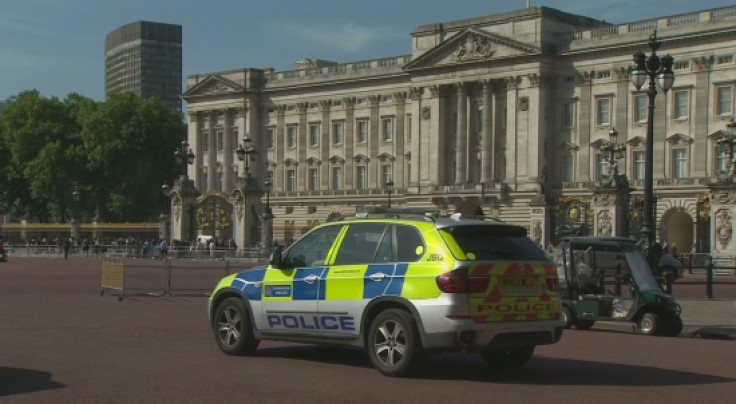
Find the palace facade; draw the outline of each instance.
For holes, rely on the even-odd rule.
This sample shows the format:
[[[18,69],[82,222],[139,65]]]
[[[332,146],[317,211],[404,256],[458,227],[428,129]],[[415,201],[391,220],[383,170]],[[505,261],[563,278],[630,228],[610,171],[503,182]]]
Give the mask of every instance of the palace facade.
[[[348,215],[365,206],[390,205],[497,219],[527,226],[531,238],[544,247],[574,230],[591,235],[637,236],[643,195],[648,98],[645,87],[639,91],[631,84],[632,56],[638,50],[650,55],[649,40],[653,33],[662,42],[657,54],[674,57],[675,84],[667,93],[659,89],[654,108],[654,186],[657,239],[676,245],[681,252],[702,251],[734,255],[730,226],[734,215],[730,175],[732,157],[718,149],[719,140],[728,138],[727,124],[733,119],[736,96],[736,6],[616,25],[548,8],[538,7],[471,19],[423,25],[410,32],[411,54],[342,64],[318,59],[300,60],[293,71],[248,68],[190,75],[183,99],[188,103],[188,142],[196,157],[187,174],[201,195],[189,213],[199,232],[216,233],[223,238],[233,237],[246,245],[292,238],[335,215]],[[205,200],[215,195],[232,204],[232,222],[244,221],[228,228],[227,218],[194,211],[206,208]],[[246,136],[252,141],[246,186],[245,166],[236,153]],[[616,158],[607,148],[613,130],[624,148]],[[611,181],[613,168],[626,179]],[[273,235],[264,236],[264,226],[272,226]],[[264,207],[268,202],[273,220]]]

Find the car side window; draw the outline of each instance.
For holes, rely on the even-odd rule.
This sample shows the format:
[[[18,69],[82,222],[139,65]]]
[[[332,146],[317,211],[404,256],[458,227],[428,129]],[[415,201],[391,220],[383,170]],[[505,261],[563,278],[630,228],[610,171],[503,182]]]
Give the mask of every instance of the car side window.
[[[289,247],[285,259],[286,267],[292,268],[295,267],[307,267],[324,265],[326,259],[332,245],[342,227],[337,225],[320,228],[306,234]]]
[[[417,261],[420,257],[424,255],[425,249],[424,241],[422,236],[416,228],[412,226],[398,225],[396,227],[397,253],[397,262],[412,262]]]
[[[381,243],[388,226],[386,223],[352,223],[346,233],[335,260],[335,265],[346,265],[371,263],[376,262],[377,250]]]

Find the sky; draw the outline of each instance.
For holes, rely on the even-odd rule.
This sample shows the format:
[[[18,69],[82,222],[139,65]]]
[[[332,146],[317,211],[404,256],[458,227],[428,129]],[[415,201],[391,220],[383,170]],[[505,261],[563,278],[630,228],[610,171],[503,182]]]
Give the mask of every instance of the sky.
[[[123,25],[141,20],[183,25],[183,79],[191,75],[245,68],[273,68],[277,71],[293,70],[295,61],[306,58],[317,58],[343,63],[411,54],[411,31],[418,26],[495,14],[530,7],[542,6],[618,24],[735,5],[726,0],[672,0],[662,1],[618,0],[578,1],[558,0],[258,0],[0,0],[0,101],[28,90],[38,90],[42,96],[64,99],[72,92],[100,101],[104,100],[104,42],[107,34]]]

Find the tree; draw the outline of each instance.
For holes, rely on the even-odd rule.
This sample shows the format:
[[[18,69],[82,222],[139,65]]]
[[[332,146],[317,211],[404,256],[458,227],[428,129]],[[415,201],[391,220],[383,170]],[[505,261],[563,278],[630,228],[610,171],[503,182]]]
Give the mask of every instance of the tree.
[[[74,156],[74,148],[81,143],[78,136],[79,126],[73,116],[69,115],[69,106],[55,97],[50,99],[42,97],[36,90],[21,93],[17,96],[11,98],[0,119],[0,133],[4,150],[0,154],[0,169],[5,174],[8,197],[21,212],[42,221],[63,221],[70,211],[72,185],[77,179],[75,169],[80,163]]]
[[[131,93],[111,94],[106,102],[95,105],[93,109],[84,111],[80,114],[82,143],[87,159],[87,178],[83,179],[86,191],[97,204],[96,208],[105,220],[118,221],[133,221],[150,220],[161,210],[162,198],[160,187],[164,179],[174,177],[177,171],[171,154],[186,133],[180,114],[169,109],[164,102],[155,97],[145,101]]]
[[[145,101],[131,93],[113,94],[104,102],[97,102],[76,94],[70,94],[63,102],[56,98],[44,98],[35,90],[21,93],[10,99],[0,118],[0,175],[4,178],[2,186],[8,200],[23,214],[42,222],[62,222],[70,218],[74,208],[71,194],[76,188],[80,193],[80,212],[83,218],[90,218],[99,212],[104,221],[132,221],[153,220],[161,210],[163,199],[160,190],[162,180],[175,177],[178,171],[171,154],[186,133],[181,114],[168,108],[164,101],[154,98]]]

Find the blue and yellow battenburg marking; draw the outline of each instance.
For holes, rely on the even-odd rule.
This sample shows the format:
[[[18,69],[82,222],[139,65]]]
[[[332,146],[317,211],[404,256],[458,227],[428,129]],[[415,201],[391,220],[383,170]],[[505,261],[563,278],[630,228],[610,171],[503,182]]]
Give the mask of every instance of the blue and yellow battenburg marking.
[[[267,271],[265,266],[247,270],[224,279],[225,284],[218,288],[230,286],[242,290],[249,300],[258,301],[263,299],[276,300],[349,300],[368,299],[389,295],[401,296],[410,263],[382,264],[356,265],[336,267],[320,267],[300,268],[288,270],[275,270]],[[381,274],[386,275],[386,282],[375,282],[370,276]],[[320,281],[307,282],[310,276]]]

